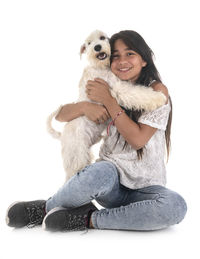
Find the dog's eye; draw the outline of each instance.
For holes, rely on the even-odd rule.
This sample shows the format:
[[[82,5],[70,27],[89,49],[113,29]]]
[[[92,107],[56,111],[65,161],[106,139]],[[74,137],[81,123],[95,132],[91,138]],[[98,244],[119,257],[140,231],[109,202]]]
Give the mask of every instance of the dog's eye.
[[[105,38],[106,37],[102,36],[101,35],[100,40],[105,40]]]
[[[92,42],[88,42],[88,45],[92,44],[90,43]]]

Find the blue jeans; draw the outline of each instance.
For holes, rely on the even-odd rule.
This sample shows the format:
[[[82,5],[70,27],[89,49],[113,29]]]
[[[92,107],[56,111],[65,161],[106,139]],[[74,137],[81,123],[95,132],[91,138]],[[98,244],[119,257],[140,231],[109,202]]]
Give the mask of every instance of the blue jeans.
[[[80,206],[88,203],[94,199],[105,208],[98,211],[93,212],[91,218],[94,228],[101,229],[139,230],[155,230],[165,228],[178,223],[183,220],[187,210],[187,206],[183,198],[177,193],[162,186],[156,185],[134,190],[128,188],[120,184],[118,171],[113,163],[105,161],[100,161],[86,167],[75,175],[60,188],[57,193],[48,200],[46,204],[46,208],[47,212],[56,207],[62,207],[71,208]]]

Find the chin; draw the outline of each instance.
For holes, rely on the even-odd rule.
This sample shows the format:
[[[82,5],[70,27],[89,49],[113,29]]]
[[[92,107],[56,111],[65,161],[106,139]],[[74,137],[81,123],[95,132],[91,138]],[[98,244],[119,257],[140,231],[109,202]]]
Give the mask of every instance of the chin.
[[[123,81],[127,81],[131,80],[130,77],[124,76],[118,76],[119,79]]]

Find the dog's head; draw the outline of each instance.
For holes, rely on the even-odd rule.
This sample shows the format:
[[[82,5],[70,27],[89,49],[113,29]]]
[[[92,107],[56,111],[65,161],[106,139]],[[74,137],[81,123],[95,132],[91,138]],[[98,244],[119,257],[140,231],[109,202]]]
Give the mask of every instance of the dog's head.
[[[85,41],[85,43],[81,46],[80,55],[84,53],[86,54],[89,62],[92,66],[99,67],[103,68],[104,67],[110,66],[110,59],[111,51],[108,37],[107,36],[105,33],[98,30],[97,30],[93,32],[89,35],[89,36]]]

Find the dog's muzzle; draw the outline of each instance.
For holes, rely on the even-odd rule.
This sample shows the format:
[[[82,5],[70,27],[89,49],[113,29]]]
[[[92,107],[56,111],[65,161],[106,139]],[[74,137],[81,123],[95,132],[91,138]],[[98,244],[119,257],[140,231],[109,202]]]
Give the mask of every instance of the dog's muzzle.
[[[104,52],[100,52],[99,55],[98,53],[96,57],[100,60],[105,60],[106,59],[108,55]]]
[[[108,55],[104,52],[100,52],[102,48],[103,47],[99,44],[94,46],[94,50],[97,52],[99,52],[96,56],[99,60],[103,60],[107,58]]]

